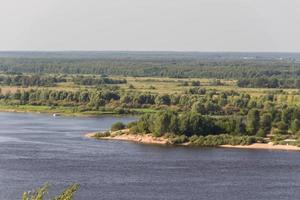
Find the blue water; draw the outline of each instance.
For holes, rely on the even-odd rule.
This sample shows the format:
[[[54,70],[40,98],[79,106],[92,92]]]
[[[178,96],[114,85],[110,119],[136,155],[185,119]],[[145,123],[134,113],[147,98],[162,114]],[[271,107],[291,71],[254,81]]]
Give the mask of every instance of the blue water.
[[[54,117],[47,115],[6,113],[0,113],[0,200],[14,200],[21,199],[22,192],[35,188],[46,182],[51,183],[51,188],[54,193],[72,183],[80,183],[81,187],[76,196],[75,200],[116,200],[120,199],[131,200],[147,199],[174,200],[178,199],[190,200],[194,199],[215,200],[240,200],[249,199],[253,200],[272,199],[299,199],[300,193],[300,152],[206,148],[170,147],[143,145],[128,142],[112,141],[100,141],[84,138],[84,133],[100,130],[107,130],[111,124],[117,121],[129,122],[135,119],[129,117],[121,118],[110,117],[92,118]]]

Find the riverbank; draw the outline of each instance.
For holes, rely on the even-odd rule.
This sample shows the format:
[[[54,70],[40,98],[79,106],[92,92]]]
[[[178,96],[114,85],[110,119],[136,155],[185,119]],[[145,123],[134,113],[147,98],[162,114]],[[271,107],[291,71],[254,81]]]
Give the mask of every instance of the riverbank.
[[[129,132],[127,128],[126,130],[116,131],[111,133],[111,136],[101,137],[97,137],[97,133],[91,133],[85,134],[85,137],[90,138],[97,139],[110,140],[127,141],[144,144],[153,144],[166,145],[170,144],[168,139],[163,137],[154,137],[150,134],[140,135],[129,134]],[[271,143],[253,143],[255,144],[247,145],[220,145],[216,147],[225,148],[247,149],[252,149],[271,150],[275,150],[296,151],[300,151],[300,147],[289,145],[274,145]],[[182,143],[184,144],[179,144],[179,146],[193,146],[188,143]]]
[[[40,114],[38,113],[49,114],[56,114],[64,116],[86,117],[93,117],[109,115],[110,116],[136,116],[147,113],[152,113],[156,111],[149,109],[140,109],[138,108],[132,109],[131,108],[129,113],[121,113],[116,110],[93,111],[89,110],[85,111],[79,111],[74,108],[76,107],[55,106],[47,106],[19,105],[6,105],[0,104],[0,112],[4,112],[23,113],[35,113]]]
[[[151,134],[137,135],[127,133],[130,131],[127,129],[123,130],[117,131],[110,133],[111,136],[103,137],[97,137],[97,134],[99,133],[91,133],[85,134],[85,137],[90,138],[107,140],[111,140],[128,141],[145,144],[153,144],[166,145],[168,144],[168,140],[167,138],[159,137],[153,137]]]
[[[218,147],[225,148],[229,148],[246,149],[254,149],[271,150],[278,150],[295,151],[300,151],[300,147],[289,145],[274,145],[271,143],[253,143],[255,144],[248,145],[242,146],[244,145],[235,145],[237,146],[229,145],[222,145]]]
[[[0,112],[5,112],[20,113],[24,113],[51,114],[55,114],[63,116],[67,116],[86,117],[93,117],[106,115],[110,115],[119,116],[120,114],[110,111],[86,111],[82,112],[74,111],[74,109],[70,107],[60,107],[40,106],[20,105],[16,106],[6,105],[0,105]]]

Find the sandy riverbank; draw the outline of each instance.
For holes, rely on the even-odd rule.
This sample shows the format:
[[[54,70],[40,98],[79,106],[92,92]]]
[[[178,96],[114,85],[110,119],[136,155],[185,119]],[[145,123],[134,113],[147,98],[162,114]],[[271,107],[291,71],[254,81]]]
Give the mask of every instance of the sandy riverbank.
[[[98,139],[111,140],[129,141],[146,144],[155,144],[166,145],[168,141],[168,139],[160,137],[161,138],[153,137],[153,136],[149,134],[139,135],[128,134],[128,130],[123,130],[121,131],[112,132],[110,137],[102,137]],[[98,133],[89,133],[85,135],[85,137],[90,138],[95,138],[95,135]]]
[[[251,145],[244,145],[246,146],[240,145],[235,146],[229,145],[222,145],[219,147],[226,148],[231,148],[248,149],[256,149],[273,150],[279,150],[296,151],[300,151],[300,147],[289,145],[277,145],[261,143],[255,143]]]
[[[149,134],[141,135],[136,135],[130,134],[129,135],[128,130],[124,130],[120,131],[117,131],[110,134],[113,136],[98,138],[100,139],[109,140],[113,140],[128,141],[146,144],[157,144],[164,145],[168,144],[168,139],[160,137],[160,138],[153,137],[153,136]],[[289,145],[274,145],[271,143],[253,143],[255,144],[247,145],[235,145],[237,146],[229,145],[221,145],[218,147],[225,148],[231,148],[248,149],[252,149],[273,150],[277,150],[296,151],[300,151],[300,147],[293,146]],[[90,138],[95,138],[95,134],[98,134],[96,133],[89,133],[85,135],[85,137]],[[188,144],[183,144],[180,146],[188,146]]]

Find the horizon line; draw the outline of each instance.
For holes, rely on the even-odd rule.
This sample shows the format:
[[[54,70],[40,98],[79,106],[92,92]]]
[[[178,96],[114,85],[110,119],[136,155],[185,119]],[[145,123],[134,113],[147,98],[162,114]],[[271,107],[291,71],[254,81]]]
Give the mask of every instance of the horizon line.
[[[78,52],[86,53],[99,52],[122,53],[171,53],[281,53],[296,54],[300,53],[300,51],[203,51],[175,50],[0,50],[0,53],[16,53],[20,52],[25,53],[60,53]]]

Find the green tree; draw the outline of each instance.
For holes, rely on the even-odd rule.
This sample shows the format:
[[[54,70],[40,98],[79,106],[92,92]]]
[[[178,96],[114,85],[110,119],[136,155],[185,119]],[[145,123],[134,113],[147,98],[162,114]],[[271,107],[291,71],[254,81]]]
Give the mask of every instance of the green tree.
[[[24,192],[23,195],[22,200],[46,200],[46,198],[48,195],[49,186],[50,185],[46,184],[40,188],[36,189],[35,191],[29,192]],[[77,184],[73,184],[62,192],[61,194],[56,197],[51,198],[47,198],[47,199],[56,200],[73,200],[74,196],[74,195],[78,190],[80,186]]]
[[[259,129],[256,135],[256,136],[261,137],[266,137],[266,133],[264,129]]]
[[[259,128],[260,117],[259,112],[257,109],[253,109],[251,110],[250,110],[247,116],[247,125],[246,123],[247,130],[250,135],[255,135],[257,132]]]
[[[194,86],[200,86],[201,85],[200,81],[192,81],[191,85]]]
[[[283,110],[282,113],[282,121],[286,123],[286,124],[290,124],[291,122],[292,117],[293,113],[293,109],[291,108],[287,108]]]
[[[178,125],[177,119],[177,114],[171,111],[162,111],[158,113],[157,113],[154,118],[154,132],[155,136],[161,136],[162,134],[169,133],[176,133]]]
[[[192,112],[200,113],[201,114],[205,114],[206,112],[205,106],[199,101],[195,102],[192,106]]]
[[[150,124],[154,122],[150,119],[152,119],[152,115],[148,113],[146,114],[141,116],[138,122],[137,121],[136,130],[139,133],[149,133],[153,131],[154,133],[153,126],[154,125]]]
[[[243,121],[242,117],[240,117],[236,119],[235,129],[235,133],[239,135],[244,135],[246,132],[246,127],[244,122]]]
[[[263,114],[260,119],[260,129],[264,131],[265,134],[269,132],[270,132],[272,125],[272,116],[269,114]]]
[[[287,133],[288,129],[288,125],[283,121],[281,121],[277,123],[277,127],[280,134],[284,134]]]
[[[295,119],[295,121],[294,119],[291,125],[291,130],[293,133],[297,133],[300,129],[300,120],[299,119]]]
[[[168,95],[163,95],[161,96],[157,96],[155,100],[155,103],[158,105],[170,105],[171,101],[170,96]]]
[[[121,122],[117,122],[113,124],[112,123],[111,129],[112,131],[116,131],[120,130],[125,129],[126,125]]]

